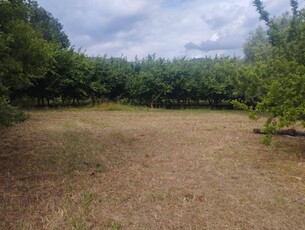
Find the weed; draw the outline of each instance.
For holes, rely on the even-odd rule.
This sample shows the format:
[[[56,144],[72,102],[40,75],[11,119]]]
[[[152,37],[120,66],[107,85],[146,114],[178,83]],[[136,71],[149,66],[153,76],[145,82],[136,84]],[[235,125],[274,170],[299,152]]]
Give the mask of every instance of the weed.
[[[116,220],[112,219],[109,219],[108,222],[107,226],[112,230],[118,230],[122,229],[122,225]]]
[[[78,211],[73,215],[74,214],[70,214],[67,219],[68,219],[68,222],[71,227],[76,230],[84,230],[89,229],[86,223],[87,216],[89,215],[90,211],[90,206],[94,198],[94,195],[90,193],[86,192],[83,192],[80,200],[81,204],[78,209]]]
[[[96,164],[96,171],[100,173],[103,173],[107,171],[107,167],[105,165],[101,164]]]
[[[123,139],[124,138],[124,134],[120,132],[112,132],[110,135],[111,137],[119,139]]]
[[[165,194],[163,193],[157,193],[155,194],[151,194],[150,197],[152,200],[157,201],[161,201],[165,200]]]
[[[87,230],[88,228],[86,226],[85,220],[85,216],[83,212],[80,212],[76,214],[76,215],[69,218],[68,217],[68,222],[73,229],[78,230]]]
[[[90,204],[91,204],[94,198],[94,195],[92,193],[84,192],[83,193],[81,197],[82,207],[82,208],[85,214],[88,214],[90,210],[89,207],[90,209]]]
[[[271,145],[271,137],[270,136],[266,136],[261,139],[261,140],[264,145],[269,146]]]

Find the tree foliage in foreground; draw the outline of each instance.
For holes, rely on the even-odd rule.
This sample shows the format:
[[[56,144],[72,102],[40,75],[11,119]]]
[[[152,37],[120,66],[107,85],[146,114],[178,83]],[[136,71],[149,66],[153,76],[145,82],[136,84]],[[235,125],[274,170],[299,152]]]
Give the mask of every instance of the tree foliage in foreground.
[[[264,5],[260,0],[253,1],[261,19],[265,21],[267,26],[267,37],[255,36],[256,43],[251,49],[247,48],[252,41],[251,36],[245,45],[246,57],[253,62],[245,67],[243,73],[238,77],[240,90],[247,90],[246,104],[254,101],[255,106],[248,107],[252,112],[254,118],[258,118],[263,114],[268,114],[268,119],[265,125],[265,132],[272,134],[276,133],[277,129],[295,124],[296,122],[301,121],[305,126],[305,54],[304,50],[305,44],[305,9],[299,10],[297,1],[290,0],[292,14],[286,13],[279,17],[268,18],[269,13],[264,10]],[[253,48],[268,47],[267,58],[261,58],[266,55],[261,55],[261,51],[253,51]],[[254,55],[258,53],[258,58]]]

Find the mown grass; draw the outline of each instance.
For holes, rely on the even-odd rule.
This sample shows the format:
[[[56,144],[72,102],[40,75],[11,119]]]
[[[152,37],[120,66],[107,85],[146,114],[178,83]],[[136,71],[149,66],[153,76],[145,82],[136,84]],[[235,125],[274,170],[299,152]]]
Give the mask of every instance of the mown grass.
[[[1,136],[0,145],[0,229],[197,229],[225,229],[301,229],[305,227],[305,194],[304,139],[300,138],[275,137],[270,147],[264,146],[260,141],[261,136],[252,133],[252,129],[262,125],[262,122],[252,123],[244,113],[229,111],[193,110],[173,111],[145,109],[119,105],[108,105],[103,108],[96,107],[92,108],[54,110],[30,112],[31,118],[25,123],[5,129]]]

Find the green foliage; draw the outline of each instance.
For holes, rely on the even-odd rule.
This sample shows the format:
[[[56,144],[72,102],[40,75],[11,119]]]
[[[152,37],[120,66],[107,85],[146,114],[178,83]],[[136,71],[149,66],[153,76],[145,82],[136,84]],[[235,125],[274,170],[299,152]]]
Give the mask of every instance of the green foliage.
[[[298,16],[299,13],[298,8],[299,7],[298,2],[297,0],[290,0],[291,9],[294,16]]]
[[[260,20],[262,20],[266,22],[268,24],[270,21],[269,14],[265,9],[264,5],[263,5],[262,1],[258,0],[254,0],[253,3],[253,4],[256,8],[256,9],[260,15]]]
[[[241,102],[245,103],[247,105],[255,106],[260,101],[262,96],[267,92],[266,87],[265,87],[269,80],[270,76],[267,72],[268,65],[264,62],[254,62],[256,63],[242,65],[237,71],[235,76],[233,76],[234,92],[235,97]]]
[[[44,77],[49,68],[50,61],[53,57],[52,46],[40,36],[42,35],[32,27],[29,22],[29,9],[27,4],[25,1],[17,0],[0,1],[0,15],[1,13],[0,25],[0,97],[5,99],[1,99],[1,105],[0,112],[4,115],[1,116],[2,122],[7,125],[23,119],[20,112],[19,112],[8,104],[5,98],[9,98],[9,102],[24,95],[27,88],[31,87],[36,80]]]
[[[303,97],[305,90],[304,84],[305,76],[305,67],[296,63],[295,61],[289,61],[285,59],[281,58],[273,59],[269,60],[268,72],[272,78],[269,83],[265,85],[267,93],[262,97],[261,102],[259,102],[257,106],[258,110],[266,112],[270,114],[274,117],[278,118],[277,124],[278,128],[291,125],[299,120],[304,120],[305,103],[304,102]]]
[[[34,28],[34,30],[38,32],[42,35],[43,39],[49,42],[59,44],[59,45],[61,49],[65,49],[69,48],[70,44],[70,42],[67,35],[64,33],[62,24],[57,20],[59,19],[54,18],[51,13],[44,9],[45,8],[40,7],[36,1],[29,1],[27,5],[29,9],[29,16],[30,14],[29,21],[30,25]]]
[[[109,102],[105,102],[103,103],[96,106],[95,106],[91,108],[95,110],[106,111],[147,111],[148,109],[144,107],[141,107],[133,105],[126,105],[119,103]]]
[[[9,93],[12,94],[29,86],[32,84],[33,79],[43,77],[48,68],[49,59],[53,56],[49,46],[25,21],[11,21],[9,24],[10,28],[8,33],[2,33],[1,40],[0,42],[5,48],[0,58],[1,80],[2,85],[10,89]]]
[[[237,69],[235,61],[231,59],[225,58],[226,59],[221,59],[216,61],[215,65],[213,67],[211,75],[207,77],[206,81],[207,85],[207,98],[210,103],[216,105],[220,103],[221,101],[226,100],[232,100],[233,98],[233,91],[232,78],[236,75]]]
[[[9,126],[13,124],[22,122],[27,119],[27,117],[23,112],[19,110],[15,107],[11,106],[8,102],[7,98],[3,97],[1,97],[0,100],[0,127],[3,126]]]
[[[107,171],[107,167],[103,164],[96,164],[96,168],[97,172],[102,173],[106,172]]]
[[[271,136],[269,135],[267,135],[262,138],[262,143],[267,146],[270,146],[271,144]]]
[[[243,102],[245,105],[244,109],[250,109],[246,105],[252,104],[256,109],[251,109],[254,115],[266,114],[268,118],[263,131],[268,135],[263,142],[270,144],[270,136],[275,134],[278,129],[285,127],[289,127],[299,121],[304,123],[305,117],[305,105],[304,100],[305,90],[304,83],[305,79],[304,48],[305,10],[298,11],[298,2],[290,0],[292,14],[286,13],[281,16],[266,20],[265,16],[264,7],[261,1],[253,1],[260,15],[260,19],[267,22],[267,33],[268,37],[261,36],[263,31],[259,30],[255,34],[251,34],[245,45],[246,58],[250,60],[250,64],[243,67],[235,79],[236,85],[236,94],[245,96]],[[267,58],[256,58],[255,55],[261,56],[261,52],[257,48],[259,43],[263,43],[265,47],[269,47]]]
[[[140,61],[137,60],[134,64],[135,70],[134,76],[128,79],[126,90],[133,101],[139,104],[146,105],[153,107],[161,103],[169,104],[176,102],[178,105],[182,102],[191,101],[198,103],[202,100],[207,101],[212,105],[217,105],[221,102],[230,100],[234,98],[233,91],[233,77],[236,73],[239,66],[240,60],[235,58],[221,57],[196,59],[176,58],[172,61],[161,59],[157,59],[152,55]]]
[[[67,50],[62,50],[57,57],[56,64],[56,71],[60,77],[59,80],[59,90],[61,98],[63,103],[67,100],[72,100],[74,105],[76,100],[78,101],[87,97],[88,95],[88,89],[90,86],[90,77],[92,73],[92,69],[93,67],[90,61],[86,58],[84,54],[75,52],[72,48]]]
[[[271,53],[271,45],[268,40],[267,32],[261,27],[258,27],[255,31],[255,32],[250,33],[250,34],[245,43],[243,48],[245,56],[245,61],[248,63],[253,63],[266,60],[270,57]]]

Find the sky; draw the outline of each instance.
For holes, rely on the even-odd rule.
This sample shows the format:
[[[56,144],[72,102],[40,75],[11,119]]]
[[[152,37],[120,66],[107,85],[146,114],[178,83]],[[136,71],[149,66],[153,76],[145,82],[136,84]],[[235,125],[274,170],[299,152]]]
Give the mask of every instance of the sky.
[[[143,58],[150,54],[154,54],[158,57],[169,59],[185,56],[189,58],[219,55],[243,56],[242,47],[249,33],[265,23],[259,21],[259,16],[254,7],[251,0],[38,0],[39,5],[51,12],[53,16],[59,20],[64,27],[65,32],[76,49],[81,48],[90,56],[98,56],[127,57],[129,61],[136,57]],[[266,10],[270,12],[271,16],[280,15],[290,9],[289,0],[263,0]]]

